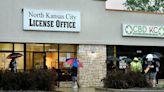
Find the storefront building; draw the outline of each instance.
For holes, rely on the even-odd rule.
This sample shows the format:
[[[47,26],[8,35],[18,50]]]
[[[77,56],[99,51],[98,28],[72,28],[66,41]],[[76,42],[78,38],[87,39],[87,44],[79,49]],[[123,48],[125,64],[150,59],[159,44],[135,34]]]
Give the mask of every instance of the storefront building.
[[[162,20],[163,14],[145,13],[132,12],[118,11],[112,11],[105,8],[106,4],[106,0],[38,0],[3,0],[0,4],[0,22],[1,20],[0,29],[0,70],[9,70],[9,65],[10,59],[5,58],[11,53],[14,52],[18,52],[24,55],[17,59],[18,67],[18,71],[27,71],[35,69],[45,68],[45,66],[49,69],[55,68],[61,70],[63,75],[60,81],[70,81],[71,77],[69,76],[70,70],[70,66],[66,64],[66,58],[78,58],[83,65],[83,67],[79,68],[78,75],[78,80],[81,87],[90,87],[103,86],[101,80],[106,76],[107,72],[107,65],[106,60],[108,56],[121,57],[127,57],[132,59],[135,57],[141,57],[146,54],[153,52],[158,52],[164,54],[163,32],[164,30],[163,24],[164,20],[163,18]],[[161,73],[160,77],[161,79],[164,73],[163,70],[164,64],[161,62]],[[164,60],[163,56],[160,61]]]

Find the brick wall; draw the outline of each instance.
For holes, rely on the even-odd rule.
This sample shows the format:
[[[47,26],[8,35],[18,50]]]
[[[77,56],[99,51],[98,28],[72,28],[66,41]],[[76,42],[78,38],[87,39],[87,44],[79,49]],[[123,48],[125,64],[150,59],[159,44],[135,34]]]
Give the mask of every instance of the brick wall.
[[[83,62],[83,67],[81,68],[79,68],[78,73],[78,80],[81,87],[96,87],[100,86],[99,87],[103,86],[103,82],[102,84],[101,79],[105,77],[106,75],[106,62],[105,64],[106,56],[106,46],[104,45],[79,45],[78,50],[78,59],[79,59],[82,64]]]

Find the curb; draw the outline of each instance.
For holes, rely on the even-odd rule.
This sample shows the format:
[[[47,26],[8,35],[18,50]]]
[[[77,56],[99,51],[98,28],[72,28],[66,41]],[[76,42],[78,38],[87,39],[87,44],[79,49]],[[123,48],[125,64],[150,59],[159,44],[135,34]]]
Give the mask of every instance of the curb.
[[[95,92],[164,92],[164,89],[162,88],[157,89],[151,88],[149,89],[141,88],[127,89],[120,89],[106,88],[95,88]]]

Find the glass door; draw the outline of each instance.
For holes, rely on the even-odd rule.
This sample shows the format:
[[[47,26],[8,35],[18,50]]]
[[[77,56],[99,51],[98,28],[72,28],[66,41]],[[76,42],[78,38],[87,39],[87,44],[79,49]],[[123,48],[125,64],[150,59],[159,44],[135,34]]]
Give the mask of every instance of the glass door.
[[[58,52],[46,52],[46,62],[45,63],[48,69],[58,69]]]
[[[44,67],[44,55],[46,55],[42,52],[33,52],[33,68],[36,69],[43,69]]]

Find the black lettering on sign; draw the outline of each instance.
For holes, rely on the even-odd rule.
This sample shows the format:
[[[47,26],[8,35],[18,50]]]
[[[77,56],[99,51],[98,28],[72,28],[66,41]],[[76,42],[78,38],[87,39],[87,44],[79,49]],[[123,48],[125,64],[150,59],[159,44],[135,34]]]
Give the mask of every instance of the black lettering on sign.
[[[54,27],[54,21],[40,20],[35,20],[29,19],[29,26],[42,27]]]
[[[58,27],[63,28],[77,28],[75,26],[75,22],[60,21],[58,19],[56,22],[56,27],[60,28]]]

